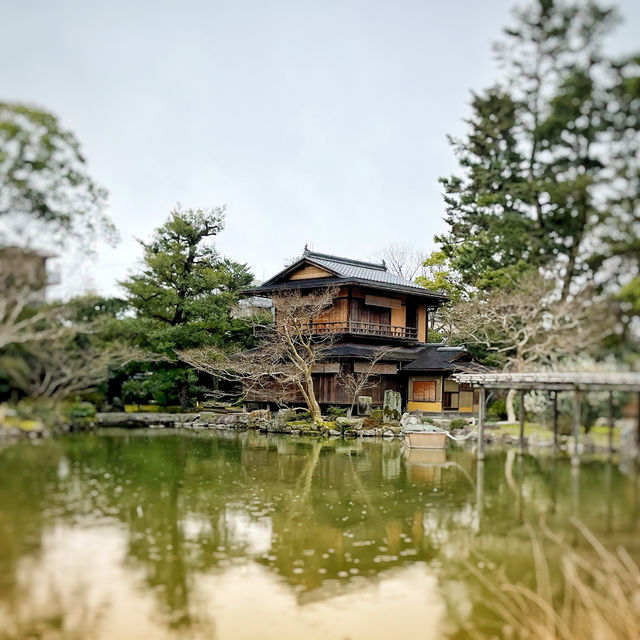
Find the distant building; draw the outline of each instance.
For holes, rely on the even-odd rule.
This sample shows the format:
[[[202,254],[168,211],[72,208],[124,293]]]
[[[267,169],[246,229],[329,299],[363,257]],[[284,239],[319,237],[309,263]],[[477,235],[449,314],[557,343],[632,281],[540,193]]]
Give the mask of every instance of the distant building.
[[[378,381],[375,387],[362,393],[373,397],[373,405],[382,406],[385,389],[391,389],[402,393],[404,409],[411,410],[419,409],[431,414],[470,414],[477,410],[478,399],[470,385],[458,385],[450,376],[469,367],[473,359],[464,348],[428,342],[429,316],[448,301],[447,296],[429,290],[388,271],[386,265],[333,256],[305,250],[302,256],[263,284],[248,291],[253,296],[269,297],[291,290],[311,291],[329,286],[338,287],[338,294],[334,303],[310,329],[320,335],[329,332],[339,334],[326,361],[313,376],[316,396],[320,405],[351,405],[351,400],[340,382],[339,372],[358,372],[368,366],[374,353],[382,346],[394,347],[375,366],[374,372]],[[255,396],[245,399],[263,405],[267,399]]]
[[[237,307],[233,313],[234,317],[240,318],[247,317],[260,313],[273,313],[273,305],[271,300],[272,299],[258,296],[254,296],[239,300]]]
[[[34,292],[39,293],[44,301],[47,286],[57,282],[49,276],[47,268],[47,261],[56,255],[47,252],[15,246],[0,247],[0,275],[6,283],[12,286],[27,286]]]

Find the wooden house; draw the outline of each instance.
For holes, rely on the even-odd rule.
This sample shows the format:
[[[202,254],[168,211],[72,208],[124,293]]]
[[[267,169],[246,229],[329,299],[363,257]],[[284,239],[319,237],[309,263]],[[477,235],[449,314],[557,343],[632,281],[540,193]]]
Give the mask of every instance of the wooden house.
[[[270,297],[292,290],[309,291],[330,286],[336,288],[337,294],[332,306],[311,326],[311,332],[336,334],[326,361],[316,367],[313,377],[316,396],[321,406],[350,405],[351,400],[338,375],[340,371],[357,373],[367,370],[375,353],[383,346],[391,348],[374,366],[375,385],[362,393],[372,397],[374,406],[381,406],[386,388],[402,393],[404,409],[411,410],[420,409],[431,414],[454,413],[469,414],[477,410],[477,401],[471,389],[462,388],[448,377],[461,369],[472,359],[464,349],[428,342],[430,316],[448,300],[447,296],[429,290],[390,272],[385,264],[366,262],[304,250],[304,255],[260,286],[247,291],[250,295]],[[266,399],[248,396],[247,403],[265,404]]]

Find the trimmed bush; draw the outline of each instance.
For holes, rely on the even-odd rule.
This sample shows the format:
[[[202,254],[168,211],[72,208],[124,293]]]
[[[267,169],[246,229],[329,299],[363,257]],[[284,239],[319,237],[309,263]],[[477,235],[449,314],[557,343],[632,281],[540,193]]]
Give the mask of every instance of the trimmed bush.
[[[77,402],[64,409],[64,415],[69,419],[73,421],[79,421],[94,418],[97,412],[96,406],[89,402],[84,401],[82,402]]]
[[[330,416],[334,418],[341,417],[345,417],[347,413],[347,408],[336,406],[329,406],[326,412],[327,416]]]
[[[455,418],[450,421],[450,422],[449,426],[451,430],[463,429],[468,425],[467,420],[462,418]]]
[[[311,416],[310,412],[304,409],[285,409],[278,412],[278,420],[285,423],[296,422],[311,422]]]

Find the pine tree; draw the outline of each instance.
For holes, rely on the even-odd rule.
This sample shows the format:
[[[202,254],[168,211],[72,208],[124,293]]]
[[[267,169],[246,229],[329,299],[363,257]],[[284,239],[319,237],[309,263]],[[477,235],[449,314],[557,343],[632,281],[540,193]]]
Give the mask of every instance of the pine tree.
[[[169,390],[177,388],[180,403],[185,409],[189,400],[190,388],[197,380],[197,375],[175,359],[175,352],[200,347],[214,345],[225,349],[244,343],[248,340],[249,325],[232,317],[232,309],[242,289],[252,284],[252,276],[246,266],[222,257],[207,240],[220,232],[224,225],[224,209],[198,210],[175,208],[166,223],[156,230],[150,242],[140,242],[144,248],[143,269],[120,284],[127,290],[127,302],[137,316],[121,323],[122,328],[138,346],[167,357],[165,365],[155,364],[152,368],[152,375],[156,378],[147,381],[146,388],[156,388],[159,396],[171,395]]]
[[[638,273],[640,257],[637,244],[639,217],[638,115],[640,108],[638,56],[614,61],[603,53],[602,42],[618,20],[614,11],[590,3],[568,4],[552,0],[538,0],[517,14],[517,25],[505,31],[505,40],[496,47],[505,76],[497,86],[473,98],[469,134],[462,140],[453,140],[462,174],[443,179],[449,232],[436,238],[449,261],[468,287],[486,289],[517,280],[525,271],[541,269],[557,275],[563,300],[590,281],[598,284],[602,290],[618,291],[630,274]]]

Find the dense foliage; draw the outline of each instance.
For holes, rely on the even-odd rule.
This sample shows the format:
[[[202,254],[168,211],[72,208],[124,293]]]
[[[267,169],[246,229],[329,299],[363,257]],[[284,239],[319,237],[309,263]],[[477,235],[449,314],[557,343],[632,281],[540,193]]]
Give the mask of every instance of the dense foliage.
[[[102,233],[112,240],[115,235],[115,228],[104,212],[107,196],[107,191],[92,179],[86,169],[86,160],[73,133],[62,127],[57,117],[50,112],[25,104],[0,102],[0,219],[6,228],[9,216],[17,226],[16,232],[23,236],[26,231],[25,224],[43,231],[57,243],[64,243],[70,239],[80,237],[90,244],[97,233]]]
[[[561,276],[563,298],[586,280],[596,281],[604,289],[620,289],[629,273],[637,273],[640,256],[638,232],[640,89],[639,54],[613,59],[603,53],[603,40],[618,20],[614,12],[591,3],[567,3],[538,0],[519,13],[516,26],[505,31],[505,39],[497,48],[505,75],[497,85],[473,97],[469,133],[464,139],[452,141],[460,162],[462,173],[443,179],[449,232],[439,238],[442,248],[468,286],[486,288],[533,267],[552,268]]]
[[[532,273],[556,284],[550,291],[545,283],[536,302],[543,308],[557,300],[561,306],[588,292],[595,305],[608,301],[610,330],[603,332],[603,346],[624,356],[633,351],[633,332],[640,308],[638,279],[640,271],[640,53],[613,59],[604,52],[603,42],[618,20],[615,11],[590,3],[536,0],[517,12],[516,25],[505,30],[504,40],[495,47],[504,75],[493,87],[473,96],[467,136],[452,141],[461,167],[457,174],[441,179],[445,190],[447,232],[436,238],[442,251],[433,255],[441,262],[440,270],[449,280],[451,272],[463,288],[463,297],[490,304],[493,290],[517,290],[521,281],[531,282]],[[589,322],[588,302],[582,305],[583,321]],[[538,320],[542,332],[546,317],[541,313]]]
[[[175,208],[165,223],[157,229],[149,242],[140,241],[145,254],[140,270],[121,283],[126,293],[125,302],[134,315],[118,321],[117,328],[136,346],[163,357],[162,361],[140,366],[124,384],[122,391],[130,401],[149,398],[161,404],[180,404],[184,409],[200,385],[199,374],[175,360],[175,351],[212,346],[227,349],[250,344],[251,338],[248,323],[233,316],[233,310],[242,290],[251,284],[253,278],[246,266],[220,256],[208,240],[219,233],[224,225],[224,210],[220,208],[209,210]]]

